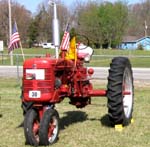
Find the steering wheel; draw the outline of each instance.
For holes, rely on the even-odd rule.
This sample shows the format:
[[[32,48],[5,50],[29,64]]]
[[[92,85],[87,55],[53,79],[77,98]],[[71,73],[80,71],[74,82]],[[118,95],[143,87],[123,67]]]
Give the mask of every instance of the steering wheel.
[[[89,46],[90,42],[88,37],[84,35],[78,34],[76,34],[76,38],[78,39],[76,39],[78,42],[77,47],[78,50],[82,50],[87,48]],[[79,47],[82,42],[83,43],[83,47],[82,45],[79,49]],[[79,40],[80,41],[78,41],[78,40]]]

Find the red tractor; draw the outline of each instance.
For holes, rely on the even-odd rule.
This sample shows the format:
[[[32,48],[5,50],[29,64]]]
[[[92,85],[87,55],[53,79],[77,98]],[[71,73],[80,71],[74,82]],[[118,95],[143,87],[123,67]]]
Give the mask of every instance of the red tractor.
[[[108,99],[108,110],[109,118],[113,126],[117,124],[128,125],[130,122],[132,117],[133,107],[133,99],[134,95],[133,78],[131,66],[130,62],[128,58],[122,57],[117,57],[113,59],[111,64],[109,72],[107,90],[94,90],[91,81],[94,71],[91,67],[89,69],[85,67],[85,62],[89,61],[92,53],[90,49],[86,52],[83,51],[81,46],[84,46],[84,50],[88,48],[83,45],[77,46],[80,50],[77,52],[75,42],[70,43],[70,48],[69,52],[65,48],[61,47],[61,52],[59,56],[58,55],[59,40],[58,21],[57,16],[56,5],[57,4],[53,3],[54,9],[53,32],[54,40],[54,44],[56,48],[56,58],[53,58],[48,55],[42,58],[35,58],[29,59],[25,61],[23,66],[22,97],[22,101],[24,113],[24,131],[26,142],[26,144],[37,146],[38,145],[50,145],[56,142],[58,137],[59,131],[59,115],[55,108],[55,104],[61,102],[65,98],[70,98],[70,104],[74,105],[78,108],[82,108],[91,103],[91,98],[98,96],[106,96]],[[66,44],[65,40],[68,34],[67,33],[62,41]]]
[[[59,58],[57,59],[48,56],[41,58],[35,58],[29,59],[24,62],[23,69],[23,104],[30,104],[30,109],[26,112],[25,116],[24,125],[24,131],[26,140],[26,144],[35,145],[47,145],[55,143],[57,140],[59,132],[59,115],[55,108],[55,104],[61,102],[65,98],[70,98],[70,104],[74,105],[78,108],[82,108],[91,103],[91,98],[98,96],[106,96],[108,99],[108,110],[109,118],[112,124],[112,125],[121,124],[125,126],[129,124],[131,120],[132,116],[133,108],[133,100],[134,94],[133,79],[131,65],[127,57],[115,57],[110,65],[107,89],[105,90],[94,90],[91,82],[90,81],[94,72],[93,68],[86,68],[84,62],[85,57],[84,54],[77,55],[77,58],[74,60],[69,60],[65,58],[67,52],[62,50]]]

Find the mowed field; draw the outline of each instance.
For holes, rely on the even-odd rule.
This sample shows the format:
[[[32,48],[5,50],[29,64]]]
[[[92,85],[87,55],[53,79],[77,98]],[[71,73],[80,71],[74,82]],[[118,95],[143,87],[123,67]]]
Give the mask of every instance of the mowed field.
[[[122,132],[117,132],[114,128],[110,127],[109,122],[107,115],[107,98],[92,98],[92,104],[82,109],[77,109],[73,106],[68,104],[68,98],[59,104],[56,105],[56,109],[58,110],[60,117],[60,130],[59,139],[57,143],[51,146],[56,147],[150,147],[150,88],[150,84],[137,81],[135,81],[135,91],[134,110],[133,115],[134,123],[124,128]],[[17,83],[16,79],[12,79],[0,78],[0,113],[3,117],[0,117],[0,147],[30,147],[25,145],[25,141],[23,128],[16,128],[21,123],[23,119],[21,106],[20,93],[20,83]],[[94,81],[96,88],[106,88],[106,81]]]
[[[110,64],[113,57],[118,56],[127,56],[130,60],[133,68],[134,67],[143,67],[150,68],[150,51],[138,50],[120,50],[114,49],[110,50],[106,49],[94,49],[94,53],[90,62],[91,63],[87,63],[87,66],[102,67],[108,67]],[[51,54],[52,57],[55,56],[55,51],[56,50],[52,49],[33,48],[29,49],[23,49],[23,51],[25,55],[25,59],[26,59],[34,57],[38,57],[45,56],[46,53]],[[14,55],[13,57],[14,65],[23,65],[23,60],[20,49],[15,49],[13,53]],[[3,54],[0,53],[0,65],[10,65],[10,56],[8,55],[8,51],[5,49]]]

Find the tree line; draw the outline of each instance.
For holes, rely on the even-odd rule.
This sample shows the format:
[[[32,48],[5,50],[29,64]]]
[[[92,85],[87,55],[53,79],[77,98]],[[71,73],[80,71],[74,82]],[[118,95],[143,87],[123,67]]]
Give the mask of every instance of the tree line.
[[[109,2],[93,1],[89,1],[85,2],[77,0],[72,4],[72,7],[68,8],[61,0],[57,0],[58,5],[57,6],[59,22],[60,22],[60,32],[61,38],[66,27],[67,22],[70,21],[71,27],[78,34],[86,36],[89,40],[91,45],[98,48],[115,48],[122,40],[124,36],[133,36],[142,37],[147,33],[146,35],[150,35],[150,0],[144,0],[141,2],[130,5],[124,1],[117,1],[113,3]],[[12,0],[11,8],[12,6],[12,21],[16,21],[18,26],[18,30],[22,41],[23,47],[32,47],[36,43],[48,42],[52,42],[52,28],[53,10],[51,6],[47,5],[48,1],[49,0],[45,0],[39,5],[35,14],[33,14],[26,8],[22,5]],[[9,24],[8,0],[0,0],[0,40],[3,40],[7,47],[9,40]]]

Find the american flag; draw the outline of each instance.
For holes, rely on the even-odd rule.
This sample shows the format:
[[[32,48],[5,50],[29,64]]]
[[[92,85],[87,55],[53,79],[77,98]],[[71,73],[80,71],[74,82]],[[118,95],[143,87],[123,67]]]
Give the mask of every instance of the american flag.
[[[70,37],[69,28],[69,24],[67,24],[67,26],[63,36],[62,41],[60,47],[61,50],[67,51],[69,49]]]
[[[9,53],[16,48],[19,48],[20,46],[20,37],[17,29],[17,25],[15,21],[13,28],[11,38],[10,37],[10,42],[8,47],[8,51]]]

